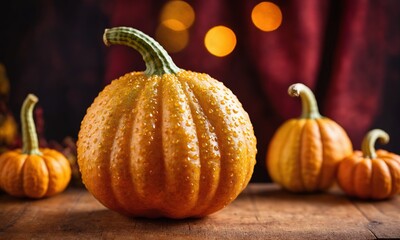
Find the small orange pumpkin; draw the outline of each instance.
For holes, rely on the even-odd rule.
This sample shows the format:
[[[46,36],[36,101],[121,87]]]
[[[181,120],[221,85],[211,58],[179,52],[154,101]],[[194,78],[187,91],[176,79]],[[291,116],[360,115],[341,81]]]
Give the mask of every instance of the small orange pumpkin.
[[[129,73],[114,81],[103,90],[88,109],[86,115],[82,121],[77,144],[78,162],[85,186],[102,204],[111,209],[130,216],[183,218],[190,217],[201,217],[219,210],[234,200],[249,182],[255,165],[256,141],[249,117],[234,94],[220,82],[207,75],[181,69],[176,66],[166,52],[154,39],[135,29],[124,27],[119,27],[105,30],[104,38],[105,44],[120,44],[132,47],[140,52],[146,64],[146,71]]]
[[[0,188],[12,196],[21,197],[39,198],[52,196],[63,191],[67,186],[71,177],[71,170],[68,160],[60,153],[55,150],[44,148],[39,149],[37,135],[32,114],[34,106],[39,99],[32,94],[29,94],[23,104],[21,111],[21,117],[23,145],[22,150],[20,149],[5,152],[0,158]]]
[[[352,155],[347,157],[340,163],[337,176],[338,184],[347,195],[364,199],[373,199],[378,200],[388,198],[400,193],[400,156],[396,154],[380,149],[376,151],[374,147],[376,140],[380,139],[382,143],[387,143],[389,140],[389,135],[381,129],[374,129],[367,133],[362,142],[362,151],[355,151]]]
[[[308,87],[301,83],[297,83],[289,87],[288,92],[290,96],[297,97],[301,96],[302,104],[302,114],[300,118],[287,120],[282,126],[280,126],[272,138],[267,152],[266,161],[267,169],[272,180],[281,185],[286,189],[295,192],[312,192],[329,188],[335,180],[336,172],[338,163],[346,156],[352,153],[352,144],[344,129],[331,119],[321,116],[313,93]]]

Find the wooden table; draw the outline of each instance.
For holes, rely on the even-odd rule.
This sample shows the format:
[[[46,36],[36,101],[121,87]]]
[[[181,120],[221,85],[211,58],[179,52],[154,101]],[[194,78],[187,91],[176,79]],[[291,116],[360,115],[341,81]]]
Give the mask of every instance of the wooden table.
[[[250,184],[247,188],[234,202],[224,209],[203,219],[172,220],[166,219],[138,219],[128,218],[111,211],[102,206],[84,188],[69,188],[66,192],[51,198],[39,200],[16,199],[8,196],[4,193],[0,193],[0,239],[142,239],[299,239],[374,239],[379,238],[400,239],[400,195],[388,201],[377,202],[353,200],[343,195],[341,191],[336,188],[328,193],[310,194],[292,194],[282,190],[274,184]]]

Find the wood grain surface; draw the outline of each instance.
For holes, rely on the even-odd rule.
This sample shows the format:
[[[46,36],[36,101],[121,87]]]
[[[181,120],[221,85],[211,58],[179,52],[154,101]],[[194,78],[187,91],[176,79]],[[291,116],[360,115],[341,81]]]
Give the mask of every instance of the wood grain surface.
[[[400,239],[400,196],[384,201],[363,201],[351,199],[343,195],[341,191],[336,188],[327,193],[309,194],[294,194],[281,190],[276,184],[250,184],[240,196],[231,204],[224,209],[205,218],[180,220],[131,218],[120,215],[105,208],[98,202],[84,188],[70,188],[65,192],[54,197],[40,200],[19,199],[8,196],[4,193],[0,193],[0,239]]]

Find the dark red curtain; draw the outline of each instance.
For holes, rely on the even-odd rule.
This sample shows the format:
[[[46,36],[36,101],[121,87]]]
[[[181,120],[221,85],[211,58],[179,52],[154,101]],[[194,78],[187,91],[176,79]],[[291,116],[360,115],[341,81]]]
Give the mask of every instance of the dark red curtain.
[[[258,142],[258,156],[253,181],[268,181],[264,160],[267,146],[274,131],[283,122],[300,114],[300,100],[289,97],[286,92],[289,85],[296,82],[306,83],[315,92],[322,114],[336,121],[346,129],[354,143],[355,148],[359,148],[362,137],[369,129],[377,127],[388,131],[392,138],[391,143],[383,148],[400,153],[400,112],[400,96],[399,92],[400,82],[400,2],[396,0],[371,1],[363,0],[326,0],[272,1],[282,9],[283,23],[277,30],[272,32],[262,32],[252,24],[250,16],[252,8],[261,1],[202,0],[189,2],[197,13],[194,25],[189,29],[190,37],[188,46],[182,51],[171,55],[177,65],[182,68],[199,72],[204,72],[221,81],[235,93],[249,114],[253,123]],[[103,28],[123,25],[137,28],[154,37],[162,6],[166,1],[146,0],[88,1],[69,1],[64,3],[48,0],[30,6],[22,1],[13,1],[1,10],[6,21],[12,18],[16,22],[2,21],[2,33],[0,59],[9,71],[12,89],[11,106],[16,114],[27,92],[35,92],[41,99],[41,106],[44,110],[46,137],[52,139],[61,139],[68,135],[76,137],[80,122],[86,109],[103,86],[127,72],[144,70],[144,64],[139,54],[133,50],[120,46],[104,47],[102,41]],[[236,33],[238,43],[235,50],[229,56],[222,58],[212,56],[204,49],[203,38],[208,29],[217,25],[226,25]]]

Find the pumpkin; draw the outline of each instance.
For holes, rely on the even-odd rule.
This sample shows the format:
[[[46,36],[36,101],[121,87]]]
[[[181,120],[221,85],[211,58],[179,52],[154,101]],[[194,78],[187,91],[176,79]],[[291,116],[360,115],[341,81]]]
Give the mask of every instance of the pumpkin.
[[[362,151],[357,150],[351,155],[345,158],[339,165],[337,176],[338,183],[341,188],[347,195],[364,199],[370,199],[377,200],[389,198],[400,192],[400,156],[382,149],[375,150],[374,145],[379,138],[383,144],[389,142],[389,135],[381,129],[374,129],[367,133],[362,142]]]
[[[68,161],[60,152],[46,148],[39,148],[35,126],[32,115],[33,109],[38,99],[35,95],[29,93],[24,102],[21,111],[21,118],[23,145],[22,149],[18,149],[11,151],[7,151],[0,156],[0,188],[12,196],[21,197],[40,198],[52,196],[63,191],[67,186],[71,177],[71,169]]]
[[[154,39],[135,29],[124,27],[105,29],[104,40],[106,45],[116,44],[127,45],[137,50],[142,55],[146,65],[145,72],[131,72],[113,81],[101,91],[87,111],[80,128],[77,145],[78,163],[85,186],[102,204],[111,209],[129,216],[178,218],[201,217],[212,213],[224,207],[234,200],[249,182],[255,165],[256,143],[252,125],[248,115],[235,95],[220,82],[205,74],[180,69],[173,62],[168,54]]]
[[[267,169],[272,180],[291,192],[313,192],[327,189],[332,185],[335,179],[337,167],[338,163],[346,156],[352,153],[352,144],[347,134],[343,128],[331,119],[322,116],[319,112],[316,100],[314,94],[308,87],[301,83],[297,83],[290,86],[288,90],[289,95],[293,97],[301,97],[302,105],[302,113],[300,117],[288,120],[281,125],[276,131],[270,141],[266,156],[266,163]]]

